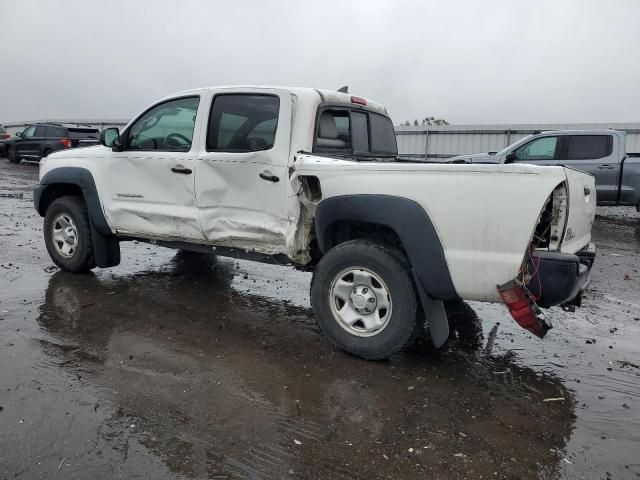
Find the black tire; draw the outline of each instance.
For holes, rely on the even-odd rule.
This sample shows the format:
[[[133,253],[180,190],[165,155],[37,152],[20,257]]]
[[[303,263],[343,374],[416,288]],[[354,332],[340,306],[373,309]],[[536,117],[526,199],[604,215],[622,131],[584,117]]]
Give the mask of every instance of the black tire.
[[[45,149],[42,154],[41,159],[44,158],[48,157],[48,155],[53,151],[50,149]]]
[[[424,322],[417,320],[421,315],[410,267],[403,254],[395,248],[365,240],[351,240],[333,248],[323,256],[315,269],[311,284],[311,301],[317,323],[322,331],[335,346],[349,353],[366,359],[375,360],[385,359],[405,349],[418,337],[423,330]],[[378,333],[364,337],[349,331],[341,325],[333,312],[331,302],[335,302],[330,293],[334,280],[347,269],[361,267],[374,273],[386,284],[391,300],[390,317],[384,327]]]
[[[20,159],[14,147],[8,147],[7,150],[7,157],[11,163],[19,163]]]
[[[53,201],[47,209],[44,220],[44,237],[47,250],[52,260],[60,269],[75,273],[88,271],[96,266],[94,255],[88,214],[84,200],[78,196],[63,196]],[[69,256],[64,256],[57,241],[56,243],[53,238],[54,227],[62,225],[57,220],[60,215],[66,215],[72,220],[76,231],[77,244]]]

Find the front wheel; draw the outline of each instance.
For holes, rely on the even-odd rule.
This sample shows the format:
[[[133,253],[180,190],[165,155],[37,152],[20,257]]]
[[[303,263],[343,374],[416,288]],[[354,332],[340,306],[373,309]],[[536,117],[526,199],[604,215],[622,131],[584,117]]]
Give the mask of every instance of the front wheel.
[[[7,157],[11,163],[19,163],[20,159],[14,147],[9,147],[7,150]]]
[[[86,272],[96,266],[94,255],[87,208],[82,198],[75,196],[63,196],[53,201],[46,211],[44,222],[44,235],[46,247],[51,258],[56,265],[63,270],[73,272]]]
[[[421,330],[421,325],[418,321],[418,305],[410,268],[401,252],[396,249],[365,240],[353,240],[338,245],[329,251],[320,261],[316,267],[311,285],[311,301],[318,326],[334,345],[350,353],[368,359],[385,359],[401,351],[417,337]]]

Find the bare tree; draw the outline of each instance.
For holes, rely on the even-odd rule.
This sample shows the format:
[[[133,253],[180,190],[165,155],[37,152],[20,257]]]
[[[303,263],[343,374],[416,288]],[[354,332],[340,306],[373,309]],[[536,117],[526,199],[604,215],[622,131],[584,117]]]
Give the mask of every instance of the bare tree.
[[[432,116],[428,116],[419,121],[418,119],[414,119],[413,124],[415,127],[420,125],[425,126],[442,126],[451,124],[444,118],[436,118]],[[407,120],[407,121],[401,123],[400,126],[412,126],[411,122]]]
[[[425,126],[440,126],[449,125],[449,123],[446,119],[442,118],[436,118],[432,116],[430,117],[425,117],[422,121],[422,125]]]

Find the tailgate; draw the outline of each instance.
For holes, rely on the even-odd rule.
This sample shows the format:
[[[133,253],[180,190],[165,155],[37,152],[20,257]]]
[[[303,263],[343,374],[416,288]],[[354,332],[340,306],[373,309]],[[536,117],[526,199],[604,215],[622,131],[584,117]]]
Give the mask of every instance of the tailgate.
[[[591,228],[594,221],[596,209],[596,193],[595,180],[594,176],[571,168],[565,167],[569,196],[569,213],[563,241],[561,248],[561,252],[571,253],[575,253],[588,245],[591,239]]]

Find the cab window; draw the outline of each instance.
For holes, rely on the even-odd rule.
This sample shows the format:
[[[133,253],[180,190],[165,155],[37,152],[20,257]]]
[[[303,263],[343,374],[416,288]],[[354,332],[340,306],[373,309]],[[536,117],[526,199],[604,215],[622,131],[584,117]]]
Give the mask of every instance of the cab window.
[[[155,106],[141,116],[130,128],[127,137],[125,148],[129,150],[158,151],[167,151],[188,152],[191,148],[199,99],[199,97],[187,97],[171,100]]]
[[[572,135],[568,137],[567,155],[566,156],[567,160],[594,159],[604,158],[610,155],[612,150],[612,137],[609,135]]]
[[[515,152],[518,160],[523,161],[548,160],[552,160],[557,158],[556,154],[558,139],[557,137],[552,136],[550,137],[542,137],[531,141],[519,147]]]
[[[211,109],[207,134],[207,151],[244,152],[267,150],[274,146],[278,123],[279,105],[279,97],[273,95],[255,94],[219,94],[214,99]]]

